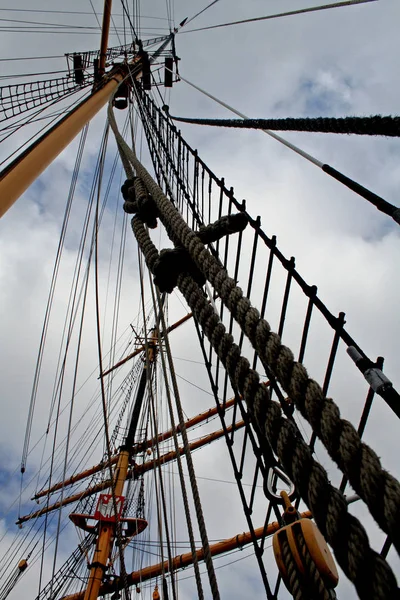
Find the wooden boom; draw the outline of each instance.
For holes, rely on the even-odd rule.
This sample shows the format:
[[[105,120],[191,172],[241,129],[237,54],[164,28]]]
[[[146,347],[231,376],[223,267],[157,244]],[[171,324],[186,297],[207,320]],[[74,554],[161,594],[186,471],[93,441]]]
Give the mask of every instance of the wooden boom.
[[[130,360],[145,350],[145,345],[142,345],[136,349],[136,350],[125,357],[118,362],[107,370],[102,373],[101,377],[104,377]],[[167,333],[170,333],[192,317],[194,315],[191,313],[189,313],[178,321],[167,328]],[[164,335],[162,332],[161,337]]]
[[[193,557],[192,553],[186,553],[173,558],[171,562],[167,561],[161,562],[131,573],[127,575],[127,585],[131,586],[136,584],[159,576],[165,573],[189,566],[193,564]],[[237,535],[229,539],[210,545],[211,556],[216,556],[251,543],[254,539],[250,531]],[[257,539],[274,534],[282,526],[277,522],[272,522],[266,527],[261,527],[254,530],[254,537]],[[101,596],[114,592],[118,589],[123,589],[124,585],[123,579],[118,577],[110,584],[103,584],[98,591]],[[63,600],[83,600],[83,592],[64,596]],[[196,555],[198,560],[204,560],[204,549],[198,549]],[[309,519],[313,516],[310,511],[306,511],[301,513],[300,517]]]
[[[108,479],[102,482],[48,506],[43,507],[43,508],[28,515],[20,517],[16,523],[21,524],[67,505],[85,498],[110,487],[112,482]],[[128,470],[126,479],[130,479],[135,478],[148,471],[156,467],[158,463],[165,464],[176,459],[177,454],[174,450],[163,455],[159,459],[155,459],[139,465],[135,465],[133,469]],[[191,451],[204,446],[220,438],[224,435],[224,430],[220,429],[189,444],[189,448]],[[244,426],[244,420],[226,428],[227,434]],[[184,453],[184,448],[180,446],[179,451],[180,456]]]
[[[33,496],[32,500],[36,500],[49,494],[76,483],[112,465],[116,464],[119,456],[113,456],[110,462],[104,461],[75,475],[73,475],[67,479],[37,493]],[[172,429],[160,434],[157,439],[150,439],[137,446],[134,450],[135,454],[152,447],[158,443],[168,440],[173,436],[175,430]],[[190,419],[185,422],[186,429],[190,428],[214,416],[218,413],[218,407],[216,406]],[[225,403],[224,410],[229,409],[235,403],[235,397]],[[179,425],[175,431],[180,432]]]

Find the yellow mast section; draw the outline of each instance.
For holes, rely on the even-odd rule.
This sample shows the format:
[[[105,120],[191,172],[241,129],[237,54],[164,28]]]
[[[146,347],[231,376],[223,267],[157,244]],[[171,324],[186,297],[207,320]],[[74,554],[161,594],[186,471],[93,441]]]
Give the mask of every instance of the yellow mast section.
[[[72,141],[82,129],[97,113],[107,102],[124,77],[123,73],[120,67],[111,72],[111,76],[107,83],[88,98],[41,137],[36,143],[31,146],[7,167],[2,173],[0,181],[0,218],[52,162]]]
[[[107,102],[124,77],[124,72],[120,66],[113,69],[110,73],[107,81],[88,98],[81,103],[12,162],[0,175],[0,218],[52,162],[72,141],[82,129],[97,113]],[[105,73],[105,68],[112,0],[105,0],[104,6],[103,21],[100,49],[99,74],[103,77]]]

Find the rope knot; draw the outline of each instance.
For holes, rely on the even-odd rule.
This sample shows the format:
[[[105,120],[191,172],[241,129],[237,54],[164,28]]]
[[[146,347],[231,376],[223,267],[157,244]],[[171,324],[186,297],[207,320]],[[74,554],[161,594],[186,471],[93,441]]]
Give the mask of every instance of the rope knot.
[[[162,249],[154,266],[154,282],[159,288],[161,292],[166,292],[171,293],[177,284],[179,275],[183,273],[190,274],[196,283],[201,287],[205,284],[205,277],[195,265],[186,249],[179,247],[172,249]]]
[[[157,227],[157,217],[159,217],[159,212],[156,204],[150,193],[146,189],[143,183],[139,177],[135,177],[125,181],[121,188],[122,195],[125,201],[123,207],[124,211],[129,214],[136,214],[149,228],[153,229]]]

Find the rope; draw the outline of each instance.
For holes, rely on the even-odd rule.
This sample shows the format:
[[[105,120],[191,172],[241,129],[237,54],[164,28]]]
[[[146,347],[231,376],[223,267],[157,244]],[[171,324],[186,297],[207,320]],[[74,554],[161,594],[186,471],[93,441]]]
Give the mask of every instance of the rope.
[[[202,270],[251,341],[264,364],[269,364],[282,386],[309,421],[340,467],[346,474],[357,493],[366,501],[378,523],[398,542],[400,533],[398,508],[400,495],[398,482],[382,469],[378,458],[372,450],[362,442],[351,424],[340,419],[339,410],[332,400],[325,399],[319,386],[309,378],[303,366],[295,362],[289,349],[281,345],[279,337],[270,331],[269,325],[250,304],[241,291],[191,230],[142,165],[120,135],[110,105],[109,119],[120,149],[130,161],[155,201],[166,229],[173,242],[184,246],[189,251],[197,266]],[[372,589],[376,598],[386,598],[398,592],[396,581],[388,564],[370,547],[367,535],[360,522],[349,513],[343,495],[330,484],[325,470],[313,459],[310,449],[300,437],[294,424],[283,418],[280,406],[271,400],[265,386],[260,385],[258,374],[250,368],[249,362],[240,355],[240,350],[227,333],[217,314],[204,297],[202,291],[188,276],[179,275],[178,286],[228,372],[233,385],[245,398],[253,422],[266,436],[304,501],[310,506],[319,528],[333,548],[339,563],[349,578],[354,583],[361,598],[370,598]],[[159,253],[139,220],[134,217],[133,222],[138,235],[137,239],[151,271]]]
[[[206,563],[212,594],[214,600],[219,600],[220,597],[211,554],[205,522],[192,459],[189,446],[182,407],[180,401],[179,392],[175,375],[174,370],[171,368],[171,376],[179,419],[179,423],[188,469],[197,519],[204,552],[204,559]],[[128,177],[132,174],[132,169],[123,147],[116,135],[116,138],[121,157],[125,155],[123,162],[124,166],[129,164],[129,168],[125,169]],[[112,109],[112,105],[110,102],[109,109],[109,120],[111,112],[114,126],[120,137],[124,141],[118,131]],[[132,228],[136,222],[144,229],[143,224],[138,217],[132,219]],[[168,358],[172,363],[172,356],[168,344],[166,344]],[[162,309],[160,313],[165,332],[166,330]],[[199,581],[201,586],[200,576]],[[156,249],[157,257],[158,253]]]
[[[392,217],[400,225],[400,208],[396,207],[379,196],[332,167],[328,164],[322,162],[316,158],[269,129],[262,129],[262,132],[273,138],[310,162],[347,187],[374,205],[377,209]],[[180,75],[180,79],[192,87],[238,116],[242,119],[248,119],[247,116],[186,79]]]
[[[296,540],[297,544],[300,549],[305,569],[307,584],[310,590],[310,599],[315,597],[315,600],[332,600],[337,597],[333,590],[327,588],[307,548],[304,537],[301,531],[296,532]]]
[[[101,400],[104,422],[104,426],[108,464],[110,476],[110,481],[112,496],[113,507],[115,516],[115,529],[118,546],[121,572],[123,581],[123,585],[125,600],[129,600],[130,596],[130,592],[127,581],[127,575],[123,551],[122,536],[122,530],[117,508],[116,500],[114,475],[111,461],[112,453],[110,440],[106,397],[103,374],[103,361],[101,337],[100,316],[99,293],[98,256],[99,213],[99,208],[102,174],[104,163],[102,162],[99,174],[99,181],[96,206],[94,228],[94,248],[95,294],[95,305],[96,327],[98,358],[99,363],[100,381]]]
[[[227,333],[216,312],[208,303],[201,290],[189,276],[180,275],[178,286],[229,374],[232,384],[246,400],[252,422],[263,431],[265,431],[274,451],[278,456],[290,478],[295,484],[302,498],[310,507],[320,530],[334,549],[338,562],[348,577],[354,583],[361,598],[369,599],[371,589],[375,592],[374,598],[386,598],[398,591],[394,576],[388,564],[375,552],[370,548],[367,535],[360,522],[348,512],[347,504],[342,494],[330,484],[325,470],[313,459],[310,449],[299,435],[296,427],[291,421],[284,419],[279,404],[270,400],[267,388],[260,384],[258,373],[251,369],[247,359],[240,356],[240,349],[233,341],[232,336]],[[133,222],[134,232],[150,271],[157,260],[158,252],[140,221],[134,217]]]
[[[303,535],[300,530],[296,535],[296,544],[302,559],[304,570],[302,573],[294,559],[293,553],[291,549],[286,536],[282,536],[280,540],[280,545],[282,552],[281,557],[287,572],[286,584],[290,592],[293,596],[295,600],[332,600],[337,597],[333,590],[327,588],[309,552],[304,539]]]
[[[178,117],[170,115],[173,120],[186,123],[192,124],[245,129],[267,129],[281,131],[293,131],[367,135],[395,137],[400,137],[400,117],[374,115],[369,117],[354,117],[332,118],[325,117],[309,118],[251,119],[203,119]]]
[[[325,398],[321,387],[309,377],[305,368],[302,364],[295,361],[291,350],[282,344],[278,335],[272,332],[269,323],[260,317],[259,313],[243,295],[241,288],[228,276],[215,257],[211,255],[141,164],[120,135],[111,108],[109,112],[110,123],[122,151],[126,153],[156,203],[160,213],[160,217],[172,241],[186,248],[197,266],[214,287],[221,299],[237,321],[257,352],[264,367],[271,370],[278,381],[325,446],[331,457],[348,478],[354,490],[367,504],[371,513],[379,525],[391,538],[398,551],[400,550],[400,483],[382,468],[379,458],[371,448],[362,442],[356,430],[348,421],[341,419],[339,409],[332,399]],[[264,432],[264,423],[259,423],[260,430]],[[261,407],[256,406],[256,412],[260,411]]]
[[[293,557],[289,544],[285,536],[281,541],[282,557],[287,573],[287,586],[294,599],[295,600],[309,600],[305,594],[303,588],[301,584],[302,579],[296,564]]]
[[[179,33],[188,33],[197,31],[201,31],[236,25],[273,19],[288,16],[292,16],[300,14],[342,7],[370,2],[376,0],[345,0],[341,2],[330,3],[330,4],[295,10],[266,16],[244,19],[237,21],[219,24],[184,31]]]

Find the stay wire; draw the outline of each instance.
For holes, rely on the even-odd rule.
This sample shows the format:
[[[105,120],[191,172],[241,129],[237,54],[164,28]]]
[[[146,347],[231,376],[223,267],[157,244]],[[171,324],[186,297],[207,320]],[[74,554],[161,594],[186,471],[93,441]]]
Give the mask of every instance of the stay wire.
[[[62,335],[55,379],[53,389],[52,402],[49,415],[49,422],[52,417],[52,411],[54,407],[56,397],[63,380],[66,363],[67,354],[77,314],[77,308],[79,305],[85,285],[86,278],[89,276],[90,261],[93,251],[93,239],[89,251],[89,258],[87,262],[80,291],[78,293],[80,276],[82,269],[83,259],[87,241],[90,221],[94,203],[96,183],[98,179],[100,166],[101,154],[101,150],[104,146],[107,134],[107,127],[104,131],[93,179],[88,203],[86,209],[78,250],[77,257],[72,278],[73,284],[70,291]],[[62,349],[65,339],[65,349],[64,358],[62,358]]]
[[[94,256],[95,278],[95,303],[97,343],[99,366],[101,398],[103,412],[106,447],[109,466],[110,477],[114,512],[116,520],[116,536],[118,541],[121,572],[124,583],[125,599],[129,599],[129,591],[127,585],[127,575],[125,565],[122,540],[121,527],[116,504],[113,468],[112,470],[111,459],[112,454],[111,450],[107,409],[107,405],[103,374],[103,362],[101,338],[100,315],[99,290],[98,248],[99,222],[99,211],[101,183],[101,178],[99,178],[95,215],[94,230]]]
[[[53,271],[47,303],[44,319],[36,364],[29,409],[21,465],[21,475],[25,472],[34,413],[45,346],[54,296],[67,229],[78,176],[81,164],[84,149],[87,137],[88,127],[87,125],[82,132],[80,140],[71,183],[63,220]]]
[[[193,16],[188,19],[184,21],[184,25],[186,25],[191,22],[206,11],[207,10],[217,3],[220,0],[213,0],[212,2],[208,4],[208,5]],[[181,23],[181,27],[183,26],[182,24],[183,22]]]
[[[72,334],[74,324],[77,313],[80,297],[80,295],[76,307],[75,317],[73,313],[79,281],[79,272],[82,264],[84,244],[83,244],[79,262],[78,277],[76,280],[75,290],[73,294],[73,301],[69,323],[66,343],[60,376],[57,386],[58,389],[54,390],[58,397],[57,410],[53,440],[53,447],[51,455],[51,459],[49,480],[50,486],[52,480],[55,458],[56,442],[58,434],[58,429],[65,372],[66,361]],[[48,520],[49,512],[46,512],[43,538],[42,555],[40,564],[39,587],[38,596],[41,592],[41,589],[44,565],[44,559],[46,543]],[[88,267],[85,274],[86,282],[83,289],[87,289],[87,284],[89,277],[90,254],[89,256]],[[103,143],[100,156],[106,144],[107,136],[103,136]],[[49,508],[50,500],[50,495],[47,497],[46,508]],[[87,231],[89,220],[84,223],[84,231]],[[55,403],[56,395],[53,395],[53,400]],[[91,214],[87,212],[88,219]],[[89,202],[88,210],[91,205]],[[86,299],[84,297],[84,305]]]
[[[161,335],[159,324],[162,324],[164,341],[168,334],[163,310],[163,306],[158,289],[156,290],[158,307],[157,309],[156,300],[154,294],[154,285],[149,272],[150,285],[154,306],[155,312],[158,311],[158,322],[156,326],[162,366],[164,377],[171,427],[173,431],[173,439],[175,451],[177,459],[178,470],[182,496],[183,502],[193,561],[197,591],[199,600],[203,600],[204,596],[194,537],[193,529],[188,498],[182,463],[181,454],[180,454],[172,403],[171,392],[169,387],[167,370],[165,358],[162,347],[163,341]],[[171,358],[168,354],[168,358]]]
[[[72,419],[74,406],[74,402],[77,383],[78,368],[80,359],[80,355],[83,332],[84,321],[86,313],[86,305],[89,280],[89,275],[86,280],[84,293],[81,312],[81,316],[78,336],[73,379],[70,408],[68,423],[66,442],[64,466],[62,475],[63,485],[62,485],[60,498],[62,503],[64,497],[64,493],[68,462],[71,431],[72,427]],[[51,585],[50,592],[50,596],[52,595],[56,566],[59,538],[61,525],[62,509],[62,505],[58,513],[57,528],[55,543],[53,563]]]
[[[81,11],[54,10],[27,9],[11,8],[0,8],[0,11],[14,12],[43,13],[62,14],[85,15],[91,15],[93,12]],[[144,15],[141,17],[145,18],[157,20],[164,20],[162,21],[168,20],[164,17],[161,17],[148,15]],[[117,13],[113,16],[123,16],[122,13]]]
[[[193,463],[189,447],[189,444],[183,410],[180,398],[179,390],[175,376],[171,350],[170,347],[164,315],[162,311],[161,300],[158,290],[156,290],[157,298],[160,309],[161,323],[164,334],[164,341],[171,377],[176,406],[178,414],[180,433],[181,433],[185,452],[195,508],[199,526],[200,533],[204,550],[204,556],[213,597],[215,600],[219,600],[219,592],[214,570],[208,539],[205,522],[202,510],[200,497]]]
[[[324,163],[272,131],[268,129],[262,129],[262,132],[266,134],[287,147],[310,162],[372,204],[380,211],[392,217],[395,222],[400,224],[400,209],[385,200],[373,192],[353,180],[328,164]],[[237,115],[242,119],[248,120],[250,118],[229,105],[186,79],[180,75],[180,79],[198,91],[216,102],[231,112]],[[374,0],[365,0],[368,1],[376,1]]]
[[[35,403],[37,394],[45,344],[51,313],[54,296],[56,288],[58,274],[60,266],[72,205],[81,164],[89,126],[87,124],[82,131],[75,165],[66,207],[65,214],[60,236],[50,289],[49,295],[48,306],[46,310],[43,327],[42,337],[39,349],[40,360],[38,360],[38,368],[35,372],[34,385],[34,401]],[[37,476],[39,482],[46,445],[44,442],[41,460]],[[29,447],[25,450],[28,454]],[[49,425],[48,423],[47,434],[49,430]],[[27,454],[26,454],[25,459],[26,464]]]
[[[163,532],[160,503],[160,495],[158,481],[159,473],[159,469],[154,469],[154,488],[156,501],[157,517],[157,522],[160,544],[160,555],[162,566],[162,575],[165,576],[164,563],[164,553]],[[147,370],[149,365],[148,354],[148,338],[146,312],[144,300],[144,288],[143,265],[143,258],[140,251],[139,245],[137,249],[138,254],[139,276],[141,301],[143,318],[145,343],[146,362]],[[149,401],[149,406],[148,408],[152,440],[157,437],[157,429],[155,420],[150,418],[152,405]],[[156,453],[158,449],[158,444],[156,444]],[[159,453],[158,455],[158,463],[159,461]]]
[[[301,9],[270,15],[246,19],[203,27],[189,30],[179,31],[179,33],[189,33],[214,29],[237,25],[274,19],[284,17],[330,9],[343,7],[377,1],[378,0],[345,0],[347,1],[333,3],[319,6]],[[189,22],[188,20],[185,25]]]
[[[98,27],[101,32],[101,24],[96,11],[93,4],[92,0],[89,0],[93,13],[98,24]]]
[[[164,525],[168,559],[170,573],[171,577],[172,595],[175,600],[177,600],[176,581],[173,566],[170,529],[166,503],[164,479],[162,469],[162,464],[160,460],[160,455],[158,437],[158,430],[154,397],[152,389],[150,384],[149,389],[149,394],[151,410],[151,413],[153,417],[153,425],[155,433],[156,443],[155,445],[156,449],[156,460],[158,472],[162,510],[164,517],[163,521]],[[150,367],[150,364],[146,356],[146,361]],[[149,374],[151,376],[150,371]]]
[[[125,4],[124,0],[120,0],[122,5],[123,11],[126,16],[128,21],[136,43],[138,43],[139,39],[134,26],[131,19],[129,12],[126,7]]]

